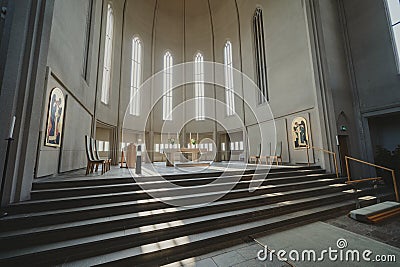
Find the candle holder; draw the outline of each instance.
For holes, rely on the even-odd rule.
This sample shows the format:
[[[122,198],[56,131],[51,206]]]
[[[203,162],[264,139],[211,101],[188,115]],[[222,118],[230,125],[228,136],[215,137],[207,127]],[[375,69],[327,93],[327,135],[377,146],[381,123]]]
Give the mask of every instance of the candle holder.
[[[193,147],[195,147],[197,143],[197,140],[195,139],[191,139],[190,142]]]
[[[168,141],[172,146],[175,144],[175,138],[169,138]]]

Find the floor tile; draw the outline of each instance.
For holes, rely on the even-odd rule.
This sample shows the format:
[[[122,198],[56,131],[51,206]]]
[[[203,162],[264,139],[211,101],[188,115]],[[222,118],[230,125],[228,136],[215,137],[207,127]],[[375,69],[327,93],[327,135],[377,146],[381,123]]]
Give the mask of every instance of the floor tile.
[[[246,259],[236,251],[231,251],[212,257],[212,258],[217,265],[219,267],[227,267],[232,266],[239,263],[246,261]]]

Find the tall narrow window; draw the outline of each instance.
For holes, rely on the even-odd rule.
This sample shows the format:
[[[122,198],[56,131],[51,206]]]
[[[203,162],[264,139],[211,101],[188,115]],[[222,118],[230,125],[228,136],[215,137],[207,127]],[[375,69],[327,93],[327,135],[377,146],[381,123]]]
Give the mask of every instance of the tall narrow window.
[[[166,52],[164,56],[164,63],[163,84],[163,120],[172,120],[172,102],[173,98],[172,93],[172,79],[173,75],[172,70],[173,60],[172,56],[170,52]]]
[[[390,17],[390,22],[393,34],[393,37],[395,49],[395,53],[397,57],[397,62],[398,72],[400,72],[400,1],[398,0],[386,0],[389,13]]]
[[[204,103],[204,64],[203,57],[201,53],[197,53],[195,57],[195,64],[194,69],[195,73],[195,116],[196,120],[204,120],[205,118]]]
[[[87,7],[86,28],[85,35],[84,52],[83,57],[82,74],[85,80],[88,82],[89,75],[89,69],[88,71],[89,65],[89,56],[90,50],[89,48],[90,44],[91,30],[92,20],[93,0],[89,0],[88,3]]]
[[[226,110],[227,116],[232,116],[235,112],[234,95],[233,74],[232,53],[232,47],[231,42],[227,41],[224,48],[224,54],[225,76],[225,92],[226,106]]]
[[[130,109],[130,114],[136,116],[140,116],[140,93],[139,88],[141,84],[141,73],[142,45],[140,39],[136,36],[132,41],[132,49],[131,72],[131,79],[130,94],[131,98]]]
[[[110,4],[108,4],[107,14],[106,29],[105,46],[104,57],[103,78],[102,82],[101,101],[106,104],[108,104],[109,100],[111,81],[112,58],[113,46],[113,33],[114,21],[113,12],[112,8]]]
[[[263,18],[261,9],[257,8],[254,15],[253,20],[254,45],[255,52],[256,78],[257,85],[260,90],[258,98],[258,103],[261,104],[265,102],[266,100],[269,101],[268,91],[267,74],[267,66],[265,48],[264,33]]]

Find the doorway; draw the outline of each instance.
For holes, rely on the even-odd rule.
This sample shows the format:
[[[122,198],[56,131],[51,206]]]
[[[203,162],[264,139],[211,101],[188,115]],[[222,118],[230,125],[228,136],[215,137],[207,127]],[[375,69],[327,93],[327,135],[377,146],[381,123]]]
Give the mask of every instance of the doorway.
[[[346,164],[345,157],[349,155],[349,143],[348,145],[349,139],[348,141],[349,137],[346,135],[338,135],[339,147],[339,151],[341,167],[341,173],[343,176],[347,176]]]

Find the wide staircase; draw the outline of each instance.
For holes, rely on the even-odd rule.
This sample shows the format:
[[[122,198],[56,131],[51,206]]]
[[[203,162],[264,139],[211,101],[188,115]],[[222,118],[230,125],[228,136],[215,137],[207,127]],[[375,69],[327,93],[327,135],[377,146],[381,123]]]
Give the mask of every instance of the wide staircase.
[[[338,178],[317,166],[301,167],[271,169],[265,181],[263,171],[248,170],[243,173],[232,171],[224,174],[214,173],[175,175],[164,176],[169,181],[181,188],[165,188],[165,181],[161,181],[155,177],[144,177],[136,181],[132,178],[92,177],[85,177],[66,180],[34,182],[30,201],[11,205],[8,210],[8,215],[0,219],[0,266],[92,266],[96,265],[125,266],[158,266],[204,254],[251,240],[252,235],[345,214],[359,205],[364,206],[376,203],[378,199],[389,199],[393,196],[383,188],[371,187],[353,190],[352,186],[345,183],[345,178]],[[172,206],[164,202],[178,198],[195,203],[211,194],[218,194],[228,183],[234,183],[231,190],[221,198],[206,205]],[[249,190],[250,181],[258,182],[262,185],[255,191]],[[147,193],[152,192],[163,192],[162,197],[155,199]]]

